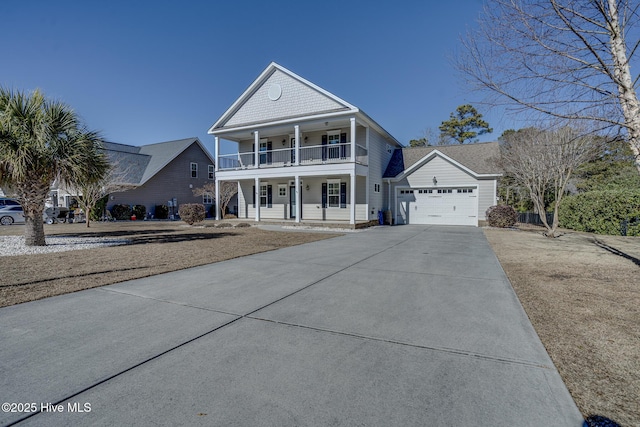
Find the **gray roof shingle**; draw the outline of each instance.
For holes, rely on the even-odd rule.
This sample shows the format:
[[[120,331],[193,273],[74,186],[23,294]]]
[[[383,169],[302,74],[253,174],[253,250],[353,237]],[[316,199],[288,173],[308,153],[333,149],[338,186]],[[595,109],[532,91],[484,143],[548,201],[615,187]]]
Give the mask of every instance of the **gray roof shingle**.
[[[118,169],[123,172],[123,177],[120,179],[125,183],[137,185],[142,185],[157,173],[187,148],[199,139],[195,138],[190,138],[146,145],[142,146],[134,146],[110,142],[105,142],[104,145],[105,152],[111,164],[116,164]]]
[[[395,150],[384,174],[383,177],[390,178],[397,176],[415,164],[435,150],[436,150],[466,167],[477,174],[500,174],[501,170],[495,165],[494,160],[498,158],[499,154],[499,147],[498,142],[490,142],[486,143],[463,144],[421,147],[407,147]]]

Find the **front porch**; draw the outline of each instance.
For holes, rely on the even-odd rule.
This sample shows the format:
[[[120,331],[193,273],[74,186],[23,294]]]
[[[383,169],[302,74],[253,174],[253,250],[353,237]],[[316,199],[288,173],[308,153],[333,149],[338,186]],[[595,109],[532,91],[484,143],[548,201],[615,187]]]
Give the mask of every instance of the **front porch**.
[[[358,220],[355,224],[351,224],[347,221],[325,221],[303,220],[298,222],[294,219],[284,219],[280,220],[274,219],[262,219],[258,222],[256,222],[252,219],[226,219],[221,221],[232,224],[245,223],[249,220],[252,224],[263,225],[271,225],[287,227],[300,227],[298,228],[312,227],[327,228],[339,230],[350,230],[366,228],[380,224],[377,219],[373,220],[363,221]]]
[[[238,179],[238,210],[237,215],[239,219],[258,221],[273,221],[290,223],[345,224],[352,227],[360,223],[366,223],[377,218],[377,213],[369,210],[367,191],[367,176],[352,174],[339,173],[321,176],[282,176],[247,179]]]

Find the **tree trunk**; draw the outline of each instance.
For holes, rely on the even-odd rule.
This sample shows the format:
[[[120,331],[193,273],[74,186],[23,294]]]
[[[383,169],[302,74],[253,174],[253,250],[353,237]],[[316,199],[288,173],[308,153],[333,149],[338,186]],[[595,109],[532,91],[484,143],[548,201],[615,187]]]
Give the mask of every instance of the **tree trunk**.
[[[634,86],[626,51],[626,43],[623,32],[620,27],[619,12],[617,4],[617,0],[608,0],[610,46],[614,67],[614,72],[615,82],[618,88],[620,102],[623,113],[628,134],[628,142],[635,157],[635,164],[640,174],[640,104]]]
[[[28,246],[45,246],[46,244],[44,230],[43,217],[44,203],[41,204],[35,203],[23,207],[25,218],[25,244]]]

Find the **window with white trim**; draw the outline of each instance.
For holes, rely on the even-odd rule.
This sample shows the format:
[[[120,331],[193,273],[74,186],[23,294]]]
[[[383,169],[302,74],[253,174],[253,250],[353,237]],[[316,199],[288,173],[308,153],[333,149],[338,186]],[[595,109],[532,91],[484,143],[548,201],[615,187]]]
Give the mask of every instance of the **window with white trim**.
[[[193,162],[191,162],[190,165],[191,177],[193,178],[197,178],[198,174],[198,164]]]
[[[260,205],[261,207],[265,207],[267,206],[268,198],[268,191],[267,184],[260,184]]]
[[[332,207],[339,208],[340,206],[340,188],[341,180],[327,180],[327,203],[328,207]]]
[[[285,184],[279,184],[278,187],[278,196],[281,197],[286,197],[287,193],[287,185]]]
[[[206,205],[207,204],[213,204],[213,195],[210,193],[204,193],[202,196],[202,203]]]
[[[214,165],[208,165],[208,178],[209,180],[213,180],[214,179],[214,175],[215,169]]]

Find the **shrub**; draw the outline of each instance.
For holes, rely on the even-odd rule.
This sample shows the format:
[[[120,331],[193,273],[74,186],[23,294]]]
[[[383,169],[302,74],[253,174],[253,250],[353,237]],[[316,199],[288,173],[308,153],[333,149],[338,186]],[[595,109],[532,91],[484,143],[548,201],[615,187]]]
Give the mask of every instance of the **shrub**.
[[[134,214],[138,220],[142,220],[145,219],[146,215],[146,207],[143,205],[134,205],[132,209]]]
[[[236,226],[236,228],[242,228],[251,227],[251,224],[243,222],[242,223],[238,223]]]
[[[90,219],[93,221],[97,221],[101,219],[106,209],[106,206],[108,202],[108,195],[104,196],[104,197],[97,201],[90,213]]]
[[[237,216],[233,214],[225,214],[223,218],[224,219],[237,219]]]
[[[121,204],[115,204],[111,209],[111,213],[113,217],[117,220],[129,220],[132,214],[132,211],[130,206],[129,205]]]
[[[577,231],[590,232],[598,234],[621,235],[621,222],[625,220],[632,221],[636,218],[640,218],[640,189],[619,189],[617,190],[607,190],[591,191],[572,196],[565,197],[559,208],[559,220],[562,227],[569,228]],[[640,236],[640,224],[636,221],[629,225],[627,229],[627,236]]]
[[[200,222],[204,220],[206,216],[206,212],[205,208],[203,204],[191,203],[193,204],[184,204],[180,205],[178,212],[181,219],[188,224],[192,225],[197,222]]]
[[[505,205],[498,205],[489,207],[486,212],[486,216],[489,226],[494,227],[498,227],[503,228],[512,227],[516,224],[518,216],[517,213],[513,207]]]
[[[221,223],[216,226],[219,228],[229,228],[233,227],[233,224],[229,223]]]
[[[167,219],[169,215],[169,210],[168,206],[164,205],[156,205],[155,208],[154,213],[154,217],[157,219]]]

